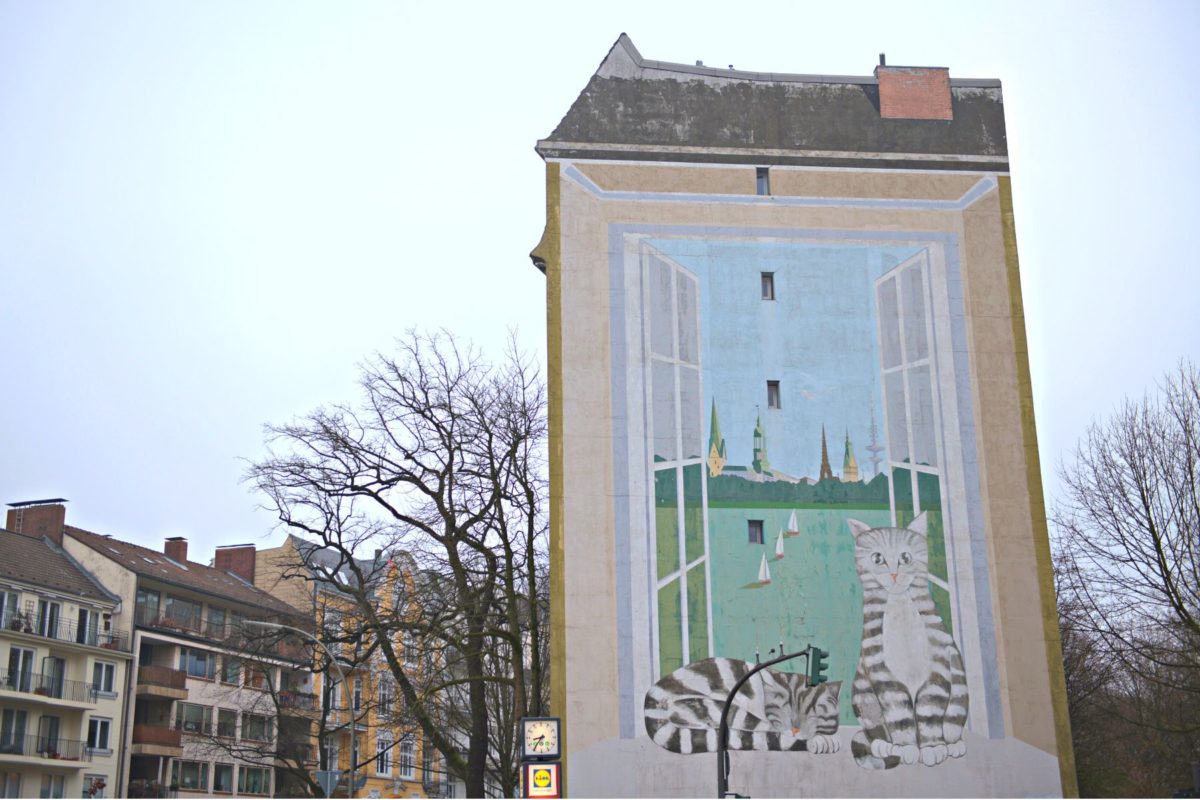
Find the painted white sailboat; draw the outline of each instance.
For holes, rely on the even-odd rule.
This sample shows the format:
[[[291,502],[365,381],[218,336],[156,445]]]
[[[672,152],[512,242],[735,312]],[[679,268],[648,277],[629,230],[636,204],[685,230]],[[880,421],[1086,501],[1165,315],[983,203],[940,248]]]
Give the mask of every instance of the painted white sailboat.
[[[797,536],[801,534],[798,528],[797,517],[795,509],[793,509],[789,518],[786,530],[784,535],[791,536]]]
[[[771,583],[771,578],[768,563],[764,552],[760,565],[758,576],[758,582],[763,585]]]
[[[784,531],[781,530],[777,539],[775,547],[775,560],[783,559],[785,554],[784,547]]]

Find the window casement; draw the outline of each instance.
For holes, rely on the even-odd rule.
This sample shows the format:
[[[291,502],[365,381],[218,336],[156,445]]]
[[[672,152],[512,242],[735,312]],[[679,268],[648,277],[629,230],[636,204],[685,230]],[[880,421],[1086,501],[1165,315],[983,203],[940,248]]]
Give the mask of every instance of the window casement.
[[[65,776],[61,774],[57,774],[43,773],[39,798],[65,798]]]
[[[767,405],[769,409],[779,409],[782,407],[780,381],[776,380],[767,380]]]
[[[203,762],[178,760],[173,761],[172,781],[180,790],[195,791],[207,791],[208,785],[208,764]]]
[[[91,751],[110,751],[111,720],[102,718],[93,717],[89,720],[88,727],[87,747]]]
[[[211,733],[212,711],[210,707],[181,702],[176,702],[176,729],[184,733],[207,735]]]
[[[223,737],[232,738],[236,735],[236,728],[237,712],[229,709],[218,709],[217,716],[217,736]]]
[[[268,716],[244,713],[242,720],[242,740],[269,742],[272,738],[272,719]]]
[[[238,658],[228,655],[222,655],[221,661],[220,681],[225,684],[238,685],[240,676],[241,662]]]
[[[193,648],[181,647],[179,659],[179,669],[192,677],[201,678],[211,680],[215,677],[215,669],[217,657],[215,653]]]
[[[764,535],[763,520],[755,519],[747,520],[748,532],[748,544],[764,544]]]
[[[403,737],[400,744],[399,765],[399,777],[406,779],[413,779],[415,776],[415,739],[411,734]]]
[[[213,769],[213,792],[233,794],[234,789],[234,766],[231,764],[215,763]]]
[[[389,776],[391,772],[392,749],[394,744],[390,734],[380,733],[377,739],[377,752],[375,764],[375,771],[377,775]]]
[[[760,274],[761,286],[761,299],[765,301],[773,301],[776,299],[775,290],[775,272],[763,272]]]
[[[21,692],[28,692],[32,691],[35,651],[31,649],[15,647],[10,648],[9,655],[7,685]]]
[[[355,678],[353,688],[353,711],[360,711],[362,707],[363,691],[362,678]]]
[[[765,196],[770,195],[769,167],[758,167],[756,170],[756,194],[760,196]]]
[[[266,795],[270,794],[271,787],[270,772],[268,768],[252,767],[241,765],[238,770],[238,793],[245,795]]]
[[[115,678],[116,664],[108,662],[96,661],[93,666],[92,687],[93,692],[100,694],[111,696],[115,696]]]

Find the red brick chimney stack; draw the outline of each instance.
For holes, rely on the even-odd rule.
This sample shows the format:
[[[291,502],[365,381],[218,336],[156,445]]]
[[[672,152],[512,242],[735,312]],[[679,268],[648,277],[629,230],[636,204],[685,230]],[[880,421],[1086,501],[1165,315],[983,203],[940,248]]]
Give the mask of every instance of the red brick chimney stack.
[[[5,527],[10,531],[37,539],[48,538],[61,548],[63,541],[63,533],[65,525],[65,500],[58,498],[51,500],[10,504]]]
[[[949,121],[953,119],[949,72],[947,68],[885,66],[881,53],[881,63],[874,71],[879,86],[880,114],[883,119],[944,120]]]
[[[220,546],[215,551],[213,566],[217,569],[235,574],[251,584],[255,582],[256,546],[252,544]]]
[[[180,564],[186,564],[187,560],[188,546],[187,540],[183,537],[176,536],[174,537],[167,537],[164,544],[164,554],[172,560]]]

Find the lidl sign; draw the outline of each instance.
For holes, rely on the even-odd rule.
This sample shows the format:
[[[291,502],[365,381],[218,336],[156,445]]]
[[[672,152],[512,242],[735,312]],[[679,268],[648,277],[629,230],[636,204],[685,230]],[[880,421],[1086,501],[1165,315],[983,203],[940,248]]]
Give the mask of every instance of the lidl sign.
[[[560,781],[560,762],[548,762],[544,763],[523,763],[523,778],[524,798],[561,798]]]

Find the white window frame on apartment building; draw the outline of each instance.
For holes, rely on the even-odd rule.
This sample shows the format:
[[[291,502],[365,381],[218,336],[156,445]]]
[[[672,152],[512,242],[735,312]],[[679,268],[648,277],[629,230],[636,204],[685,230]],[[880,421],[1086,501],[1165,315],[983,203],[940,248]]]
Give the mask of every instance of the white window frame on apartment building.
[[[390,776],[391,772],[392,751],[394,744],[391,733],[387,732],[380,732],[377,736],[377,750],[375,766],[375,774],[383,776]]]

